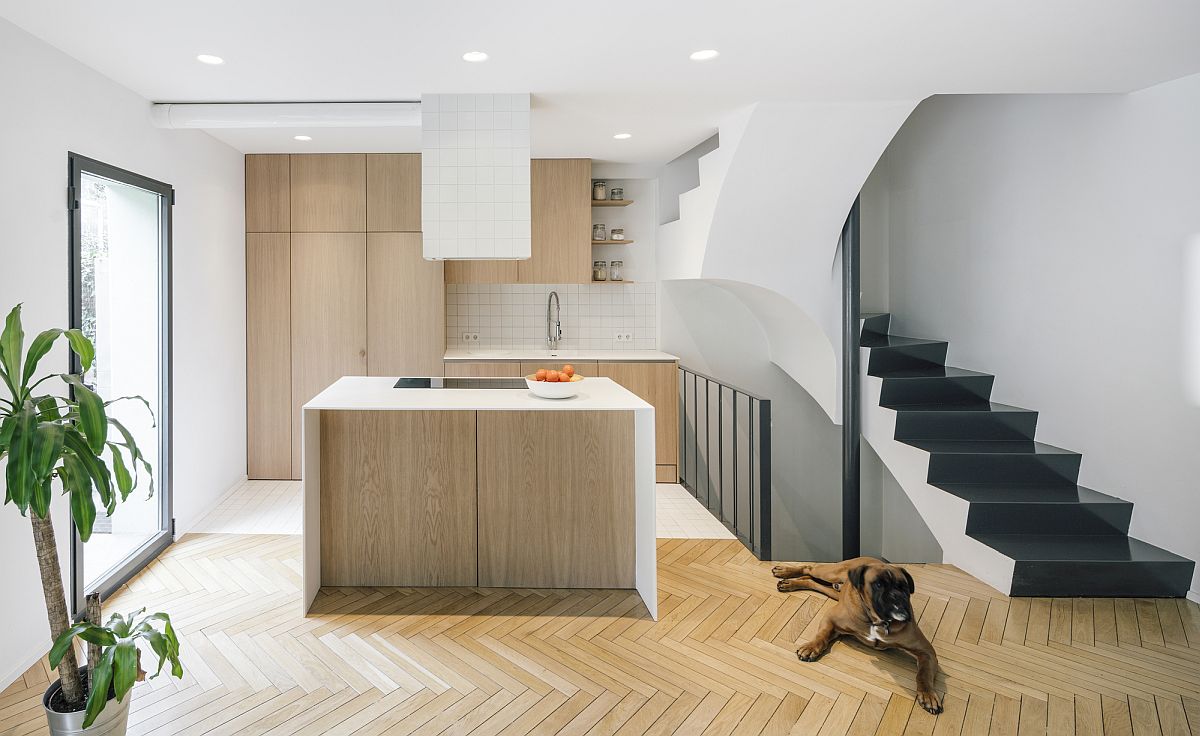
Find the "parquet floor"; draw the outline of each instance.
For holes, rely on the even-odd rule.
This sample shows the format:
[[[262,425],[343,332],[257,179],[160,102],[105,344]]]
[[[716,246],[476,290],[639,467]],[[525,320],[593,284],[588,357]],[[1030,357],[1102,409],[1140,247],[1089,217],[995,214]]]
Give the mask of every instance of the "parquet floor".
[[[179,541],[110,602],[113,607],[168,610],[182,634],[187,675],[181,682],[164,678],[141,684],[134,691],[131,734],[505,734],[1158,734],[1200,733],[1200,607],[1178,600],[1008,599],[950,566],[912,566],[920,624],[934,642],[944,668],[945,713],[937,718],[914,706],[912,663],[903,654],[879,653],[842,641],[819,663],[800,663],[792,649],[830,602],[814,593],[779,594],[768,570],[733,540],[659,540],[662,619],[650,622],[635,595],[626,592],[447,589],[331,589],[321,592],[319,614],[305,619],[298,611],[299,541],[295,536],[200,534]],[[0,695],[0,734],[43,733],[45,728],[39,700],[50,673],[40,664]]]

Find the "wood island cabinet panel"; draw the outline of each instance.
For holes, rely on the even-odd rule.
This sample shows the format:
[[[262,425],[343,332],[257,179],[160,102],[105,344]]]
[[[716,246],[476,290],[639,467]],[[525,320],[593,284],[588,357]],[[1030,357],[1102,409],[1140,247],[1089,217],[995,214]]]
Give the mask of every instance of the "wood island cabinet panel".
[[[266,232],[285,233],[290,231],[290,157],[286,154],[251,154],[245,156],[245,215],[246,233]]]
[[[446,260],[445,265],[445,279],[447,283],[518,283],[518,260]]]
[[[596,376],[597,363],[593,361],[572,361],[557,359],[550,359],[543,361],[531,361],[522,362],[521,367],[521,375],[529,375],[534,373],[540,368],[559,370],[566,364],[569,363],[575,368],[576,373],[588,377]]]
[[[531,162],[530,182],[531,190],[531,258],[518,262],[518,282],[539,284],[590,283],[592,263],[591,240],[591,159],[536,159]]]
[[[327,586],[477,586],[476,411],[322,411],[321,416],[321,511],[321,582]]]
[[[632,411],[482,411],[478,413],[478,459],[479,585],[487,587],[574,588],[634,588],[634,417]]]
[[[521,363],[514,361],[444,361],[444,376],[449,377],[521,377]]]
[[[286,233],[250,233],[246,235],[247,383],[247,476],[252,479],[291,479],[291,412],[290,255],[290,235]]]
[[[367,198],[366,213],[367,231],[372,232],[421,232],[421,155],[413,153],[367,154],[366,159],[366,194]]]
[[[443,262],[423,260],[421,233],[368,233],[367,238],[367,373],[376,376],[424,376],[441,375],[445,344],[445,320]]]
[[[292,232],[366,232],[366,156],[362,154],[304,154],[290,156],[290,192]]]
[[[292,478],[299,478],[301,473],[301,406],[342,376],[367,374],[366,233],[293,233],[291,237],[291,325],[292,363]]]
[[[655,407],[656,462],[659,466],[677,464],[679,421],[677,364],[673,362],[610,363],[600,362],[597,367],[597,375],[609,377]]]

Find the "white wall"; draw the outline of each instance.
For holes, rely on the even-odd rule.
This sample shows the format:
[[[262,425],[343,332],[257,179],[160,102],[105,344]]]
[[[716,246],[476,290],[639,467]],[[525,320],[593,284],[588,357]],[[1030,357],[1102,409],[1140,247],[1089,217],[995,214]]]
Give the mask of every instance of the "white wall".
[[[773,558],[783,560],[840,560],[841,544],[841,432],[818,403],[796,381],[769,360],[769,340],[756,316],[737,294],[721,285],[699,280],[663,282],[660,286],[661,349],[680,357],[681,365],[720,379],[772,401]]]
[[[175,516],[184,531],[245,471],[243,168],[241,154],[201,132],[156,130],[148,123],[148,102],[0,19],[0,164],[0,310],[23,301],[26,335],[68,323],[68,224],[66,206],[67,151],[72,151],[173,184],[179,197],[174,213]],[[29,525],[11,506],[0,509],[0,556],[7,561],[0,575],[5,604],[0,613],[0,688],[49,648],[49,638]],[[55,522],[65,554],[68,525],[64,504],[56,504]],[[42,363],[45,369],[67,369],[66,354],[61,347]]]
[[[1199,476],[1200,400],[1186,389],[1199,367],[1187,357],[1200,354],[1200,315],[1185,306],[1200,290],[1200,268],[1193,267],[1200,243],[1200,74],[1127,95],[955,96],[933,98],[921,105],[897,135],[875,175],[884,178],[890,241],[888,295],[872,294],[870,300],[891,306],[894,333],[949,340],[951,364],[996,374],[995,400],[1039,410],[1038,439],[1084,453],[1080,484],[1135,502],[1131,535],[1200,561],[1200,540],[1193,521],[1200,516]]]

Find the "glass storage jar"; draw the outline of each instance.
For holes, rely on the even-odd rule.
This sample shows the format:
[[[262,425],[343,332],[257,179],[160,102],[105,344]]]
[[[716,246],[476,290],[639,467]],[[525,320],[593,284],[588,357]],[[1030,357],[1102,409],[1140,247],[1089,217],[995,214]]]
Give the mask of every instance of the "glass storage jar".
[[[597,201],[603,201],[608,199],[608,190],[606,182],[597,180],[593,182],[593,199]]]
[[[607,239],[606,228],[605,224],[593,224],[592,241],[603,241]]]
[[[602,260],[596,260],[593,265],[593,281],[602,282],[607,280],[607,262]]]
[[[609,239],[615,241],[624,241],[624,228],[613,228],[610,232]]]
[[[623,276],[622,272],[623,268],[623,260],[614,260],[610,262],[608,272],[608,281],[623,281]]]
[[[619,187],[613,187],[609,192],[609,199],[616,201],[623,201],[623,188]]]

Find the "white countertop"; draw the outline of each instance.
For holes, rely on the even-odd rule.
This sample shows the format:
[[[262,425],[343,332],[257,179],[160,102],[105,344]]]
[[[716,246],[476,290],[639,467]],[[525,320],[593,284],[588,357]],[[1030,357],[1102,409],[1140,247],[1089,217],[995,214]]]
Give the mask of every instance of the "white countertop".
[[[652,406],[609,378],[589,377],[579,383],[579,394],[574,398],[556,400],[537,397],[526,389],[395,389],[396,377],[347,376],[338,380],[304,405],[303,409],[332,410],[564,410],[573,411],[596,410],[650,410]]]
[[[676,356],[656,350],[589,350],[566,348],[554,351],[546,350],[463,349],[447,349],[443,360],[450,361],[492,360],[497,361],[538,361],[542,360],[624,362],[671,362],[679,360]]]

